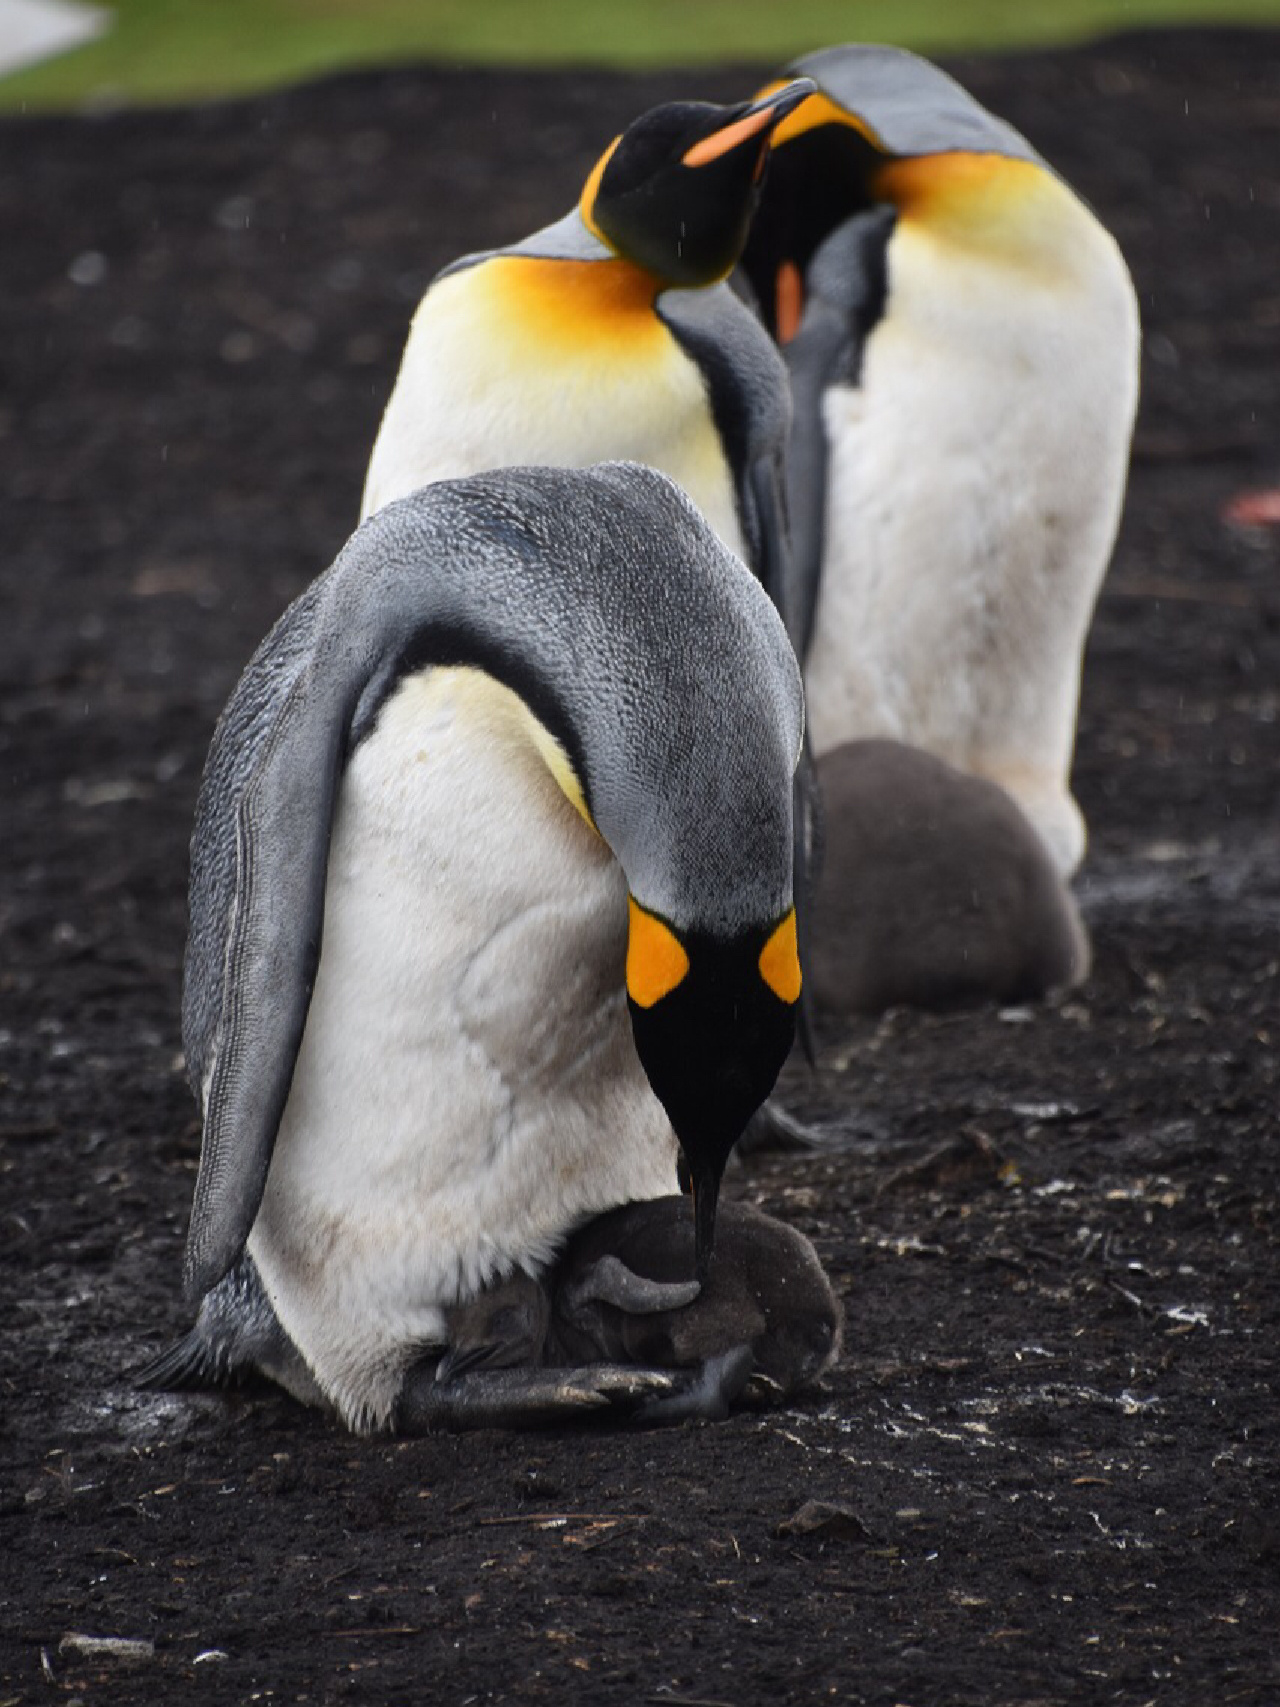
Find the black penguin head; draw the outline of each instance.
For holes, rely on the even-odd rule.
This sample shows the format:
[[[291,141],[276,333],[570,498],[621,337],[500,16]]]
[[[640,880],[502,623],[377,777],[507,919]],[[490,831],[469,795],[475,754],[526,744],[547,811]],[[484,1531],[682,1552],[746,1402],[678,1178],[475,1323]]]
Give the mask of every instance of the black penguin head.
[[[722,1174],[731,1150],[753,1114],[769,1094],[793,1043],[801,981],[794,909],[770,926],[725,940],[694,932],[681,933],[631,900],[627,986],[634,1038],[642,1065],[675,1130],[692,1185],[695,1203],[697,1279],[705,1281],[714,1243],[716,1209]]]
[[[724,279],[736,263],[745,243],[760,191],[774,127],[814,90],[813,82],[802,77],[751,103],[727,107],[688,102],[665,104],[642,115],[612,144],[588,178],[579,206],[584,222],[606,246],[672,286],[699,287]]]

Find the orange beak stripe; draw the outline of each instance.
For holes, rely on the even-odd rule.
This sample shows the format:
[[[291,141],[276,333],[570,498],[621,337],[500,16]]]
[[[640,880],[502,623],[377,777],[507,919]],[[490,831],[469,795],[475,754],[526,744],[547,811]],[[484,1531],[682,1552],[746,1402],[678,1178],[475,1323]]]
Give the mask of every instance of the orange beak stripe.
[[[626,964],[626,981],[628,993],[637,1006],[647,1010],[677,987],[688,973],[690,964],[687,952],[670,928],[655,916],[647,912],[629,897],[629,934]]]
[[[799,1000],[802,978],[798,955],[797,933],[795,912],[793,907],[773,931],[761,952],[758,963],[760,976],[778,998],[789,1005]]]
[[[703,166],[720,158],[743,142],[771,126],[775,120],[772,108],[766,107],[751,113],[696,143],[682,157],[682,164],[691,167]]]

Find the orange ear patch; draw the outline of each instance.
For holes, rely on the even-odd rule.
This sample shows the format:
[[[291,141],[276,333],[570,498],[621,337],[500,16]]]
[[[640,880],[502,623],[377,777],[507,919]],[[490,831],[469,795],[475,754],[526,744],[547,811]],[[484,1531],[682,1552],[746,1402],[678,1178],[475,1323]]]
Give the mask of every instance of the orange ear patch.
[[[631,999],[641,1008],[650,1008],[679,985],[688,972],[690,963],[686,950],[669,927],[629,898],[629,935],[626,965],[626,985]]]
[[[799,998],[802,982],[801,968],[799,962],[795,912],[793,907],[773,931],[761,952],[758,963],[760,976],[778,998],[788,1004],[794,1004]]]
[[[775,148],[792,140],[808,131],[826,124],[836,124],[858,131],[874,145],[882,148],[881,140],[869,124],[859,116],[840,106],[823,93],[815,92],[782,119],[774,132],[773,143]],[[763,93],[773,93],[772,85]]]
[[[612,249],[594,222],[594,205],[600,182],[608,163],[622,138],[619,134],[600,157],[588,176],[580,196],[579,213],[589,231],[608,248]]]

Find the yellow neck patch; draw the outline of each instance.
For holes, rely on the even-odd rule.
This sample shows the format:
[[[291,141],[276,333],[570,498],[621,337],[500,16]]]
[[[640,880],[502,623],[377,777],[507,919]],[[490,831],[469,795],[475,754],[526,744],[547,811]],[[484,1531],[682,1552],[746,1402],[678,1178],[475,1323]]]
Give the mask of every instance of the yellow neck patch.
[[[588,809],[582,784],[563,745],[535,715],[521,699],[519,705],[530,738],[560,789],[585,823],[598,834],[598,830]]]
[[[996,153],[959,150],[909,157],[893,157],[872,125],[817,92],[784,119],[774,132],[773,151],[824,125],[837,125],[860,134],[885,157],[870,173],[869,187],[876,200],[897,206],[904,220],[926,226],[941,236],[1017,248],[1036,241],[1035,227],[1042,222],[1051,224],[1075,202],[1071,194],[1037,163]],[[761,91],[761,97],[782,86],[776,83]]]
[[[988,220],[1018,215],[1032,199],[1054,185],[1051,176],[1033,162],[991,153],[959,151],[908,158],[888,160],[873,173],[873,188],[877,198],[895,204],[906,217],[935,223],[951,214],[970,221],[981,212]]]
[[[773,931],[761,952],[758,963],[760,976],[778,998],[789,1005],[797,1001],[801,992],[802,978],[798,954],[796,919],[793,907]]]
[[[859,133],[883,152],[883,145],[877,133],[865,122],[834,102],[824,94],[818,92],[809,96],[779,123],[773,134],[773,145],[775,149],[815,128],[829,124],[838,124]],[[767,86],[756,98],[761,99],[786,85],[779,82]]]
[[[686,950],[668,926],[629,897],[629,934],[626,964],[626,985],[631,998],[640,1008],[650,1008],[679,985],[688,973],[690,962]]]
[[[580,196],[579,213],[588,229],[597,240],[612,251],[616,252],[595,223],[594,216],[594,206],[601,179],[610,159],[621,141],[621,133],[607,148],[589,174]]]
[[[661,284],[645,270],[626,260],[576,261],[502,255],[484,263],[482,286],[494,293],[494,306],[508,339],[516,334],[542,352],[545,361],[599,345],[629,347],[638,337],[665,344],[670,335],[653,310]]]
[[[515,691],[479,667],[467,665],[436,665],[406,680],[397,691],[399,695],[416,694],[419,714],[429,721],[444,706],[451,715],[460,715],[492,745],[533,749],[569,803],[596,835],[600,834],[588,808],[582,783],[563,744]]]

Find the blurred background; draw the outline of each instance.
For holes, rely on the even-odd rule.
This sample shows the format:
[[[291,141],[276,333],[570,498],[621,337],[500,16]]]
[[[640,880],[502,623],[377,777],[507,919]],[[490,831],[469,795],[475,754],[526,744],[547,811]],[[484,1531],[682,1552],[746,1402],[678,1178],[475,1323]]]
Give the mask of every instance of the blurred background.
[[[846,39],[883,40],[927,52],[987,51],[1074,42],[1112,32],[1159,25],[1280,23],[1280,0],[846,0],[638,0],[602,5],[599,0],[120,0],[109,7],[72,0],[0,0],[0,110],[27,112],[190,101],[254,91],[339,70],[420,59],[480,64],[591,64],[635,68],[749,59],[776,62],[825,43]]]

